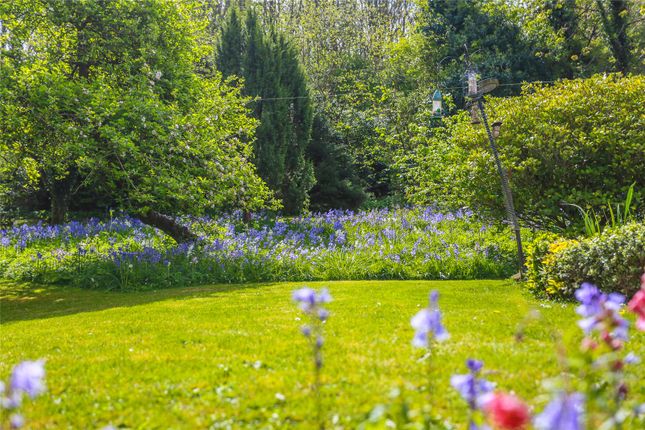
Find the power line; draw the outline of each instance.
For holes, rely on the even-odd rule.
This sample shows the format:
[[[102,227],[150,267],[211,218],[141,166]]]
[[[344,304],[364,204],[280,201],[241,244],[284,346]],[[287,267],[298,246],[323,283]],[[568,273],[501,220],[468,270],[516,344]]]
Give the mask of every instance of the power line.
[[[336,98],[344,96],[359,95],[366,94],[362,92],[348,92],[344,93],[328,94],[326,95],[322,94],[307,96],[276,97],[255,97],[252,101],[267,101],[290,100],[314,98]],[[532,81],[530,82],[504,83],[499,85],[500,87],[517,86],[521,86],[531,84],[551,84],[558,81]],[[437,88],[444,90],[465,90],[469,87],[465,86],[444,87],[437,84]]]

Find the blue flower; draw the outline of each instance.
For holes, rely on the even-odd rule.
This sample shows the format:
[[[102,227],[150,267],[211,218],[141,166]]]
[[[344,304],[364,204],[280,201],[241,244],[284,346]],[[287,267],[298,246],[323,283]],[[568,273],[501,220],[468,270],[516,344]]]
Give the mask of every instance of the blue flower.
[[[583,283],[579,289],[574,293],[580,304],[575,311],[584,318],[578,321],[579,326],[585,334],[589,334],[594,330],[606,330],[614,339],[627,340],[629,323],[624,318],[620,316],[619,311],[624,304],[625,300],[625,296],[615,293],[603,294],[595,285],[588,283]]]
[[[483,361],[474,359],[467,359],[466,364],[468,368],[471,372],[479,372],[483,367]]]
[[[466,364],[470,371],[468,374],[455,375],[451,376],[450,382],[452,387],[456,389],[467,402],[472,410],[476,410],[482,407],[488,398],[489,394],[493,391],[495,385],[487,380],[477,377],[483,366],[483,362],[477,360],[469,359]]]
[[[323,321],[327,319],[329,315],[329,313],[319,305],[330,302],[332,299],[329,292],[326,288],[321,289],[319,293],[308,287],[304,287],[293,292],[293,300],[298,303],[301,310],[309,314],[316,315],[319,319]]]
[[[575,293],[575,297],[581,304],[577,307],[576,312],[583,317],[589,317],[597,315],[603,310],[602,305],[605,299],[605,295],[599,291],[599,290],[595,285],[588,283],[583,283],[579,289]]]
[[[536,417],[534,422],[535,426],[538,430],[583,430],[584,396],[579,393],[559,393],[546,407],[543,412]]]
[[[302,288],[294,291],[293,294],[293,300],[299,303],[302,310],[306,311],[314,306],[316,302],[316,297],[315,290],[307,287]]]
[[[19,414],[12,414],[10,417],[10,424],[12,429],[18,429],[23,427],[25,423],[25,420],[23,416]]]
[[[23,392],[33,398],[45,391],[44,379],[45,375],[44,360],[38,360],[36,361],[25,361],[15,366],[12,373],[10,383],[12,391],[17,392]]]
[[[416,347],[428,347],[430,335],[440,342],[449,338],[449,334],[445,329],[441,321],[441,313],[438,307],[438,292],[432,291],[430,295],[429,306],[418,312],[411,320],[411,325],[415,330],[415,334],[413,338],[413,345]]]

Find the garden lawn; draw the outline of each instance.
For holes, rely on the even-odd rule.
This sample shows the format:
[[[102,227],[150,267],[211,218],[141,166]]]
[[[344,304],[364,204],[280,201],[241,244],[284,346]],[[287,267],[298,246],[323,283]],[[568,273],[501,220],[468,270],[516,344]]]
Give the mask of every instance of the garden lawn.
[[[1,319],[0,379],[7,380],[12,366],[24,359],[46,358],[48,392],[23,408],[30,428],[99,428],[109,424],[125,428],[314,428],[314,408],[311,397],[312,368],[307,344],[300,332],[300,311],[291,301],[291,292],[304,283],[222,285],[130,293],[104,292],[61,287],[0,282]],[[435,413],[463,428],[465,421],[465,405],[448,383],[451,373],[465,373],[464,361],[471,356],[484,360],[489,379],[505,390],[513,390],[539,408],[545,404],[540,379],[559,374],[552,337],[554,331],[562,331],[566,344],[576,347],[581,337],[575,321],[574,305],[535,301],[512,282],[502,281],[346,281],[309,283],[312,287],[328,286],[334,300],[328,307],[332,313],[326,327],[323,397],[329,428],[354,428],[376,404],[389,402],[393,388],[400,388],[401,398],[417,409],[431,396]],[[429,395],[422,350],[412,348],[410,318],[425,304],[430,289],[438,289],[445,322],[452,338],[434,348]],[[514,341],[514,331],[532,308],[539,310],[542,319],[528,323],[523,343]],[[645,357],[645,335],[633,332],[627,349]],[[638,378],[645,378],[642,364],[632,367]],[[632,394],[643,397],[644,388],[637,383]]]

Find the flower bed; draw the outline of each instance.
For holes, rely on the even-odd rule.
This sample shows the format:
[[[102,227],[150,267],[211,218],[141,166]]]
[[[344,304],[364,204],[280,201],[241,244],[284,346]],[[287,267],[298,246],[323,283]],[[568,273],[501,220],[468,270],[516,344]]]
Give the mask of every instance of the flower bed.
[[[371,279],[465,279],[504,278],[515,272],[515,252],[510,233],[505,227],[483,224],[469,212],[441,213],[429,208],[375,210],[364,212],[334,211],[295,218],[275,218],[256,214],[249,224],[244,223],[240,213],[218,218],[184,219],[200,236],[198,243],[177,245],[170,238],[135,219],[124,217],[104,222],[73,223],[56,227],[41,225],[18,227],[0,232],[0,274],[8,278],[44,282],[71,282],[81,286],[119,289],[150,288],[211,282],[247,282],[301,280]]]

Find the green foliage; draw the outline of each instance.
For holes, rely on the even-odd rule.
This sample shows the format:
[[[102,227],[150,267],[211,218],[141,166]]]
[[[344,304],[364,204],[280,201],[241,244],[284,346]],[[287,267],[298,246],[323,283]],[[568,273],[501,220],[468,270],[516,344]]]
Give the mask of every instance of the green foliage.
[[[496,77],[502,82],[517,82],[539,80],[551,78],[546,69],[544,61],[534,54],[534,48],[523,32],[522,25],[514,21],[508,8],[500,4],[493,6],[489,2],[461,0],[447,1],[433,1],[429,0],[423,11],[421,29],[426,39],[425,55],[428,60],[428,66],[445,86],[459,88],[463,86],[466,68],[470,65],[475,66],[483,77]],[[458,106],[463,106],[463,94],[456,90],[454,95]],[[510,94],[517,92],[517,88],[507,87],[502,89]]]
[[[164,0],[145,2],[118,1],[106,3],[94,0],[77,3],[37,0],[4,3],[1,8],[3,59],[0,64],[3,100],[0,110],[0,149],[7,162],[0,171],[3,181],[12,189],[46,189],[50,196],[53,222],[63,222],[72,195],[80,189],[92,189],[97,206],[103,197],[132,212],[144,212],[151,208],[171,214],[199,213],[209,208],[236,207],[258,208],[270,201],[270,194],[248,161],[256,122],[250,118],[239,91],[222,82],[217,74],[206,78],[197,73],[196,64],[210,52],[201,41],[206,23],[197,14],[196,2],[175,2]]]
[[[498,0],[466,0],[438,1],[428,0],[421,3],[423,11],[419,18],[419,25],[425,38],[423,54],[429,74],[445,86],[459,88],[463,86],[465,70],[470,65],[474,66],[483,78],[494,77],[507,84],[539,80],[551,81],[563,78],[587,77],[595,73],[615,71],[625,73],[643,71],[644,30],[642,25],[643,7],[639,0],[529,0],[521,2]],[[501,95],[518,94],[519,86],[510,85],[497,90]],[[462,107],[463,97],[460,91],[455,91],[454,96],[458,106]]]
[[[610,202],[603,209],[604,219],[592,209],[588,211],[577,205],[572,205],[579,210],[584,222],[585,235],[590,236],[600,234],[605,226],[613,228],[626,224],[632,220],[632,214],[631,207],[633,199],[634,189],[634,183],[629,188],[622,209],[620,204],[616,204],[616,209],[614,210]]]
[[[253,9],[247,10],[243,27],[236,8],[231,10],[218,45],[217,67],[226,76],[235,75],[244,79],[244,94],[261,98],[255,101],[254,116],[261,121],[256,134],[254,161],[260,175],[283,202],[285,212],[289,214],[299,213],[308,206],[308,193],[314,183],[313,167],[305,155],[310,141],[313,112],[304,73],[299,64],[296,50],[283,34],[271,27],[266,28]]]
[[[316,184],[310,191],[311,209],[315,211],[326,211],[332,209],[356,209],[362,204],[366,197],[361,187],[350,157],[339,133],[334,131],[322,115],[315,115],[312,130],[312,140],[308,149],[308,158],[313,162],[316,180]]]
[[[276,17],[279,26],[292,34],[302,63],[306,71],[316,103],[316,111],[322,115],[341,139],[366,191],[378,200],[400,193],[397,168],[392,163],[398,142],[394,137],[409,124],[411,103],[404,104],[407,94],[423,86],[426,73],[418,53],[420,40],[415,33],[415,17],[418,7],[412,2],[405,0],[393,0],[386,2],[370,2],[323,0],[315,2],[283,2]],[[274,13],[274,11],[265,8],[265,13]]]
[[[645,223],[634,222],[615,228],[608,228],[593,237],[582,237],[575,240],[560,238],[553,234],[544,234],[536,237],[527,249],[527,266],[528,288],[535,294],[555,298],[572,298],[574,292],[582,282],[590,282],[607,292],[619,292],[629,297],[637,291],[640,285],[639,278],[645,267]]]
[[[515,244],[503,226],[484,225],[469,213],[441,214],[425,208],[393,210],[374,210],[350,215],[339,212],[325,213],[310,217],[288,218],[256,218],[250,225],[235,217],[207,218],[184,221],[204,240],[195,244],[178,246],[167,236],[152,228],[133,223],[128,229],[115,231],[109,222],[107,230],[85,236],[44,238],[25,244],[20,244],[29,234],[9,235],[9,242],[0,246],[0,277],[46,283],[69,283],[82,287],[127,290],[136,290],[217,282],[229,283],[292,280],[385,279],[455,279],[502,278],[512,275],[516,267]]]
[[[635,183],[632,207],[641,210],[645,180],[641,170],[645,162],[645,79],[641,76],[623,77],[611,75],[581,80],[563,80],[551,86],[526,86],[521,97],[489,100],[487,109],[492,120],[500,120],[504,123],[497,142],[503,166],[508,172],[518,214],[526,222],[543,226],[566,228],[581,220],[567,205],[572,203],[598,209],[610,201],[622,201],[631,184]],[[472,126],[467,115],[463,113],[444,120],[443,127],[420,136],[428,142],[419,146],[415,154],[401,161],[413,163],[407,179],[409,198],[417,202],[442,202],[450,206],[468,206],[493,214],[502,219],[504,214],[499,181],[483,126]]]

